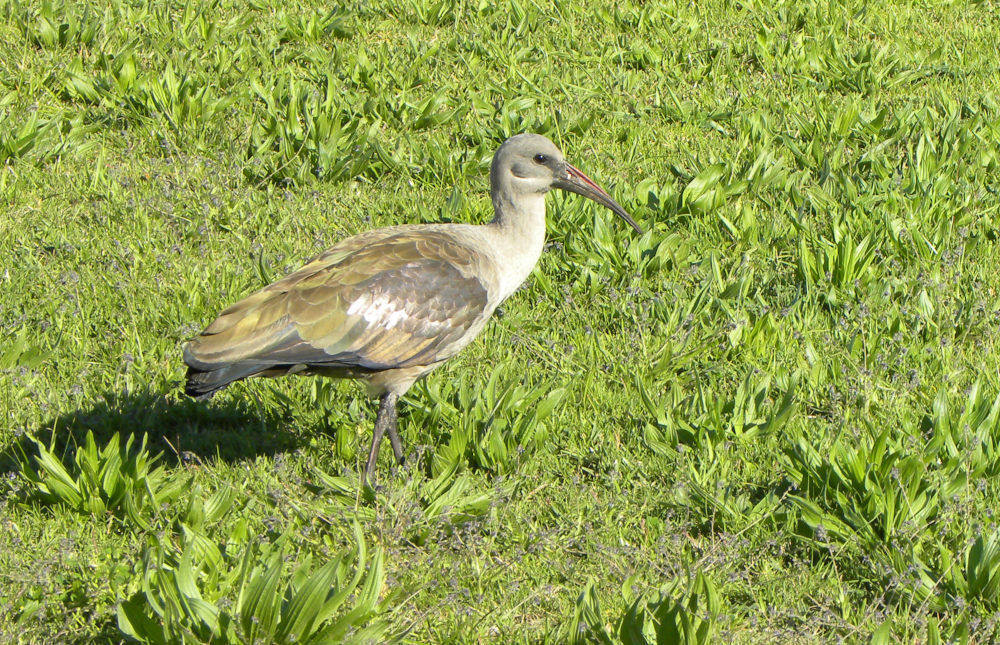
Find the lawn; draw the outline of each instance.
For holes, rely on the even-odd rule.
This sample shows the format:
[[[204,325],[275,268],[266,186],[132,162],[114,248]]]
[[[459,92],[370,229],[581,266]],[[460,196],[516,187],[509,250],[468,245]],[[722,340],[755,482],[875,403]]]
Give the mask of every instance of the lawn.
[[[0,574],[0,639],[4,642],[402,642],[423,643],[992,642],[1000,637],[1000,269],[1000,6],[991,1],[838,2],[817,0],[587,3],[580,0],[310,0],[0,1]],[[377,408],[357,383],[298,378],[238,383],[204,404],[184,397],[181,347],[223,308],[347,235],[387,224],[489,220],[488,163],[501,140],[520,132],[544,133],[619,200],[647,230],[640,236],[599,206],[572,195],[550,195],[548,247],[534,273],[468,349],[411,390],[401,405],[400,431],[412,458],[400,469],[383,449],[377,488],[364,489],[359,477]]]

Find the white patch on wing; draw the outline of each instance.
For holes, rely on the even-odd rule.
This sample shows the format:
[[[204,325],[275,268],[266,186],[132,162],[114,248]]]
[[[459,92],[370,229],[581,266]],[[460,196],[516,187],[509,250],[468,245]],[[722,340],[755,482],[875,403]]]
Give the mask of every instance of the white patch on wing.
[[[384,294],[380,294],[374,298],[369,294],[363,294],[353,302],[347,311],[347,315],[360,315],[370,324],[376,324],[387,329],[392,329],[408,318],[410,314],[404,309],[398,308],[398,302],[387,298]]]

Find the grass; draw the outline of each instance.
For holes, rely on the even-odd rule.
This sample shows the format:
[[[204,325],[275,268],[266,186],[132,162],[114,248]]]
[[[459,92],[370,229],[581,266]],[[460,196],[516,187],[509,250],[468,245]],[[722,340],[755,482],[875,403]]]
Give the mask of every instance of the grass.
[[[330,3],[221,0],[1,2],[0,30],[0,471],[0,634],[5,642],[281,642],[341,639],[420,642],[990,642],[1000,637],[1000,538],[995,517],[1000,467],[1000,274],[1000,183],[1000,8],[990,1],[621,3],[415,0]],[[180,347],[223,307],[344,236],[381,224],[489,219],[486,168],[499,141],[522,130],[547,134],[649,229],[641,237],[573,195],[549,197],[549,246],[536,271],[473,345],[407,396],[400,429],[414,460],[396,470],[383,455],[380,489],[366,493],[357,481],[375,412],[356,384],[296,379],[239,384],[205,405],[182,396]]]

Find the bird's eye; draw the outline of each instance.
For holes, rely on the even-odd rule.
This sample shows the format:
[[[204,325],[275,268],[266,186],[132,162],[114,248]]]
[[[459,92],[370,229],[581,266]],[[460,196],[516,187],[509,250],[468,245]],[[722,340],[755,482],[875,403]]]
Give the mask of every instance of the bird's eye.
[[[549,157],[547,155],[539,153],[533,157],[534,162],[538,164],[545,164],[549,161]]]

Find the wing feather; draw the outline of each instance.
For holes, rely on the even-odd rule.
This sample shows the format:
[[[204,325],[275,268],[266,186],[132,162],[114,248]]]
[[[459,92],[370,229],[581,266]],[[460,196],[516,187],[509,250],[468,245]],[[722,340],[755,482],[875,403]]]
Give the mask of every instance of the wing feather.
[[[383,236],[368,234],[349,239],[306,264],[303,268],[224,310],[216,320],[185,348],[185,361],[199,369],[251,361],[262,366],[291,365],[333,366],[375,370],[429,364],[452,356],[477,333],[494,309],[487,282],[480,277],[487,260],[443,231],[405,231]]]

